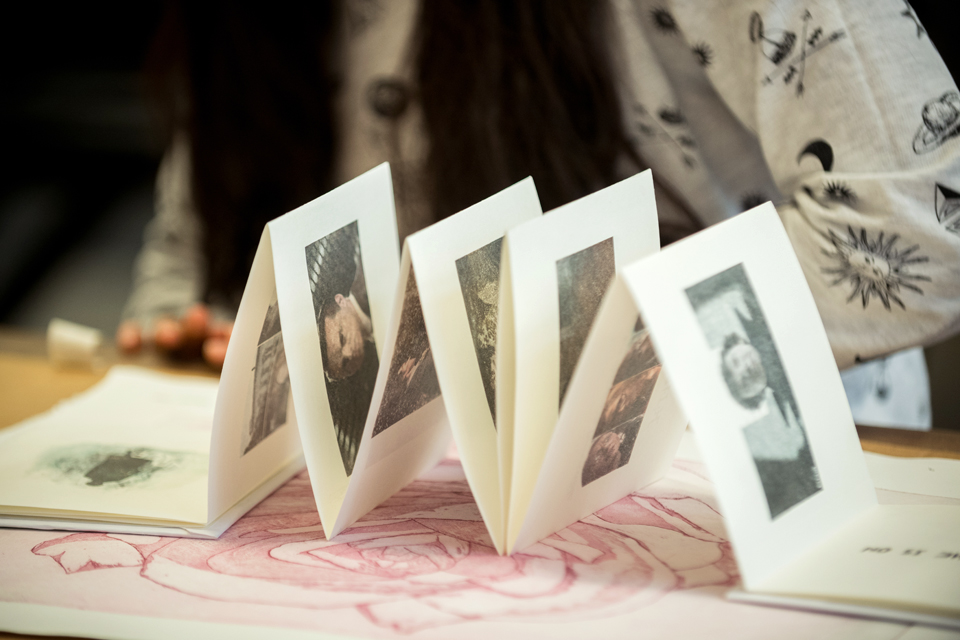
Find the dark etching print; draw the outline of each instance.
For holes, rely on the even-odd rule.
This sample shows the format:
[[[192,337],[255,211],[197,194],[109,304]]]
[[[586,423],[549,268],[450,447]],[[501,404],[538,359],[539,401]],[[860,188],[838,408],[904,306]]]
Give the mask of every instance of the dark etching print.
[[[332,418],[345,471],[348,477],[352,472],[373,392],[379,363],[377,355],[363,270],[358,224],[354,221],[304,248],[324,370],[324,378]]]
[[[472,338],[476,353],[485,393],[492,418],[496,428],[495,393],[496,384],[495,355],[499,293],[500,263],[502,238],[500,238],[456,260],[456,266]]]
[[[55,481],[75,485],[111,489],[131,487],[141,487],[147,489],[174,486],[197,479],[206,473],[207,458],[203,455],[191,452],[164,450],[147,447],[137,447],[95,444],[77,444],[51,449],[38,460],[35,471]]]
[[[253,449],[268,436],[287,423],[287,409],[290,392],[289,375],[280,326],[278,302],[274,301],[267,310],[258,343],[254,375],[252,407],[250,421],[243,445],[244,455]]]
[[[414,272],[411,266],[405,289],[395,350],[392,359],[382,401],[374,424],[373,437],[440,396],[440,390],[424,320]]]
[[[807,60],[845,36],[845,32],[839,29],[828,33],[820,26],[812,27],[813,17],[809,11],[804,11],[802,18],[802,27],[799,39],[796,32],[783,29],[767,29],[762,18],[758,12],[751,13],[749,28],[750,40],[759,47],[762,53],[776,68],[763,78],[763,85],[769,85],[778,80],[785,85],[795,84],[795,92],[798,97],[803,95],[805,87]]]
[[[960,134],[960,94],[955,91],[948,91],[941,96],[927,102],[922,109],[921,117],[923,122],[916,134],[913,141],[913,150],[917,155],[925,154],[938,148],[946,142]]]
[[[882,231],[872,239],[863,227],[858,234],[849,225],[845,236],[831,230],[823,236],[830,242],[831,250],[823,250],[824,255],[832,260],[832,264],[821,268],[821,272],[832,278],[829,286],[851,286],[847,303],[860,299],[864,310],[873,298],[878,298],[887,310],[891,310],[891,301],[904,310],[905,304],[900,297],[901,289],[908,289],[918,294],[924,294],[917,282],[931,282],[929,277],[911,272],[913,266],[928,262],[930,258],[916,254],[920,245],[914,245],[902,250],[896,247],[900,237],[897,233],[887,237]]]
[[[631,337],[628,351],[616,373],[612,387],[609,391],[581,473],[582,487],[628,464],[648,405],[657,381],[661,368],[647,330],[639,317]]]
[[[602,298],[615,274],[615,259],[613,238],[609,238],[556,262],[558,289],[560,344],[559,401],[561,406],[574,369],[578,361],[586,339],[600,305]]]
[[[733,400],[746,411],[742,431],[762,485],[771,519],[775,519],[789,509],[820,491],[822,486],[799,409],[776,346],[753,288],[741,263],[685,290],[708,345],[719,357],[720,365],[716,374],[722,378]]]
[[[938,221],[945,229],[956,234],[960,235],[960,193],[941,184],[937,183],[935,186],[935,210]]]

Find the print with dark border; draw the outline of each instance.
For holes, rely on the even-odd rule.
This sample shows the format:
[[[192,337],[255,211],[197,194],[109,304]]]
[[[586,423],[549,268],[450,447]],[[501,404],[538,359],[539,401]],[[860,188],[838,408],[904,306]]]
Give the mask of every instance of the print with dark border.
[[[426,329],[414,272],[411,266],[405,289],[395,348],[383,396],[374,425],[372,436],[377,435],[440,396],[440,390]]]
[[[495,429],[496,427],[496,408],[495,399],[496,377],[495,365],[497,324],[499,300],[500,261],[502,242],[502,237],[456,260],[456,266],[472,339],[479,366],[485,394]]]
[[[820,491],[822,486],[800,411],[768,325],[743,264],[737,264],[685,290],[709,346],[721,352],[721,368],[715,373],[722,378],[732,398],[751,412],[752,422],[744,426],[742,431],[762,485],[771,519],[775,519],[788,510]]]
[[[560,341],[559,402],[561,406],[572,374],[598,310],[604,294],[615,274],[615,254],[613,238],[611,237],[556,261],[558,292]]]
[[[648,330],[644,328],[642,320],[638,318],[631,336],[628,350],[617,371],[608,394],[581,472],[581,487],[586,485],[629,463],[643,419],[661,370]]]
[[[379,364],[375,344],[364,275],[358,224],[356,220],[305,247],[309,284],[312,295],[330,411],[345,472],[349,476],[352,472],[370,405]]]

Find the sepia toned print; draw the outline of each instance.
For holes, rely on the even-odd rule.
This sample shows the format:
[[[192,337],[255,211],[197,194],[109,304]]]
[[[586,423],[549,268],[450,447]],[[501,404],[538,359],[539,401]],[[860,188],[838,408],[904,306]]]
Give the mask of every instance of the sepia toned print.
[[[258,343],[254,374],[252,407],[250,421],[242,445],[244,455],[253,449],[268,436],[281,427],[286,424],[288,400],[290,393],[289,375],[282,337],[278,304],[275,299],[267,310]]]
[[[560,340],[559,402],[561,406],[571,377],[603,297],[615,274],[615,258],[613,238],[611,237],[587,248],[563,258],[556,263],[558,288]]]
[[[498,239],[458,259],[456,265],[472,338],[476,353],[485,392],[492,419],[496,428],[495,394],[496,382],[495,364],[501,254],[502,238]]]
[[[771,333],[743,265],[738,264],[689,288],[686,292],[709,345],[718,354],[720,361],[719,371],[732,398],[748,412],[743,428],[743,435],[752,456],[766,497],[771,520],[819,491],[822,487],[798,406]]]
[[[649,332],[638,317],[627,352],[614,378],[614,382],[607,396],[582,472],[582,487],[625,465],[629,462],[648,405],[660,373],[661,367],[653,347]]]
[[[358,225],[355,221],[305,247],[309,284],[312,295],[330,410],[345,471],[348,477],[352,472],[374,388],[379,363],[377,355],[363,270]]]
[[[374,425],[373,436],[377,435],[441,395],[426,329],[414,272],[412,266],[406,284],[396,344],[382,400]]]

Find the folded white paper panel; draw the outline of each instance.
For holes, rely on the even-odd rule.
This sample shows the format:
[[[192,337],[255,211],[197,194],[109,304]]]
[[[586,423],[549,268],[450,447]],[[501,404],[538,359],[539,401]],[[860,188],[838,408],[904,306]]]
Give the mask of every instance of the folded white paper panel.
[[[688,418],[717,491],[745,586],[749,591],[823,541],[837,529],[877,504],[840,378],[810,290],[773,205],[766,204],[688,238],[623,270],[625,278],[652,333],[654,344],[682,408]]]
[[[508,541],[515,539],[523,522],[565,398],[571,387],[571,379],[605,292],[613,280],[618,268],[659,251],[659,237],[652,176],[648,170],[512,229],[504,242],[505,262],[504,281],[509,283],[509,302],[501,296],[503,310],[509,309],[499,327],[502,339],[512,334],[514,347],[503,352],[513,355],[514,364],[505,364],[502,376],[498,366],[498,390],[513,389],[513,396],[497,409],[503,412],[505,429],[498,429],[498,436],[513,447],[502,446],[502,462],[511,464],[509,495]],[[616,454],[625,465],[633,449],[636,434],[624,424],[607,424],[598,435],[614,432],[623,451]],[[605,354],[612,359],[628,347],[629,337]],[[605,396],[608,389],[601,389],[597,393]],[[623,353],[612,366],[619,366]],[[645,364],[655,366],[655,357]]]
[[[533,181],[528,178],[461,212],[409,237],[407,241],[419,291],[425,323],[446,410],[468,481],[496,548],[502,553],[504,535],[495,409],[496,368],[495,363],[502,239],[508,230],[542,214]]]
[[[346,496],[335,524],[329,535],[333,537],[443,458],[449,446],[450,433],[436,372],[433,353],[426,330],[416,277],[411,265],[409,247],[405,243],[402,255],[400,273],[379,371],[355,465]]]
[[[639,320],[637,308],[622,278],[618,276],[608,290],[575,370],[527,510],[509,543],[508,552],[519,551],[577,520],[662,477],[669,466],[687,424],[652,348],[648,331]]]
[[[264,229],[241,300],[222,370],[210,448],[209,507],[212,519],[239,501],[261,483],[300,455],[300,441],[291,391],[291,380],[281,328],[272,252],[268,230]]]
[[[326,531],[332,530],[353,471],[378,372],[380,351],[385,340],[398,277],[399,253],[390,166],[384,164],[266,225],[271,243],[284,344],[291,388],[304,452],[321,521]]]

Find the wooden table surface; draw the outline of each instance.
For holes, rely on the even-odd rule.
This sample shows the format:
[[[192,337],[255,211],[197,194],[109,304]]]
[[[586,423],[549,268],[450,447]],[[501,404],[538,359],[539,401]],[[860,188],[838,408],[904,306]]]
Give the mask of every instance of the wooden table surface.
[[[215,373],[197,363],[172,363],[149,353],[131,357],[120,356],[108,348],[102,361],[94,368],[65,368],[53,366],[46,358],[43,338],[37,334],[0,327],[0,430],[52,407],[59,401],[90,387],[100,380],[111,364],[134,364],[168,372],[215,377]],[[960,431],[940,430],[921,432],[882,428],[859,426],[857,430],[864,450],[883,454],[907,457],[942,457],[960,459]],[[0,632],[1,640],[37,638]]]

